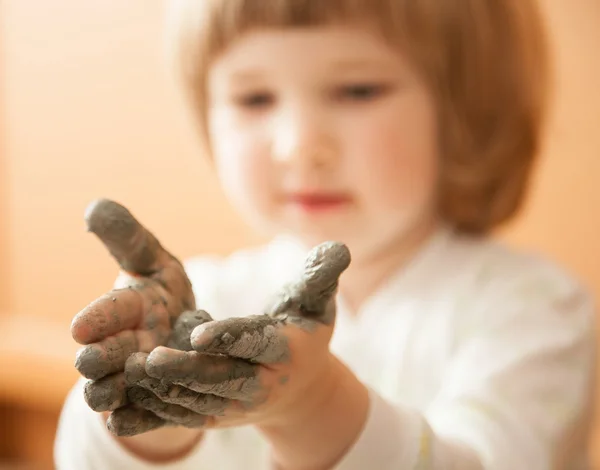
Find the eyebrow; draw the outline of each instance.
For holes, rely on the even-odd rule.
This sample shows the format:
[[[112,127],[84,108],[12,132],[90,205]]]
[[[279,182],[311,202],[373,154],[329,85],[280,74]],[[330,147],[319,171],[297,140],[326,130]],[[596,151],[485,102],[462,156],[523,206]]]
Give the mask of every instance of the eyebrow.
[[[231,74],[231,82],[238,83],[245,83],[260,80],[267,74],[258,70],[239,70],[241,71],[236,71]]]

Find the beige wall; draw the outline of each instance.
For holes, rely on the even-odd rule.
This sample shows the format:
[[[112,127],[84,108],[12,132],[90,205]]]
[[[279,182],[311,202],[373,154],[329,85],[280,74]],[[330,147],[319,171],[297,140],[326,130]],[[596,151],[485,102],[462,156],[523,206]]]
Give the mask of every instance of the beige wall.
[[[101,195],[122,201],[159,234],[164,243],[183,257],[206,250],[227,251],[250,239],[248,233],[233,215],[220,195],[207,165],[196,153],[192,136],[184,124],[161,64],[160,36],[163,1],[51,0],[8,0],[3,5],[5,100],[3,110],[5,116],[4,141],[9,226],[7,235],[10,251],[6,260],[12,284],[8,307],[16,311],[38,313],[68,321],[81,307],[110,286],[115,274],[115,266],[92,236],[85,234],[82,216],[86,203]]]
[[[507,238],[512,242],[548,253],[583,277],[600,298],[600,68],[598,50],[600,43],[600,2],[596,0],[578,0],[567,2],[563,0],[542,0],[552,33],[551,41],[555,49],[556,76],[555,81],[556,97],[543,158],[532,189],[527,209],[516,223],[508,229]]]

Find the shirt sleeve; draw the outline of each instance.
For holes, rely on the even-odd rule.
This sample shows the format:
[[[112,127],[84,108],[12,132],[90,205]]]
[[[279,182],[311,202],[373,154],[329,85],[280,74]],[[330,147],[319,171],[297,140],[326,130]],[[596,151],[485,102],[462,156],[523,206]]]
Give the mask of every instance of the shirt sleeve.
[[[466,335],[458,345],[445,375],[441,391],[429,408],[422,414],[403,406],[389,403],[371,390],[371,408],[367,422],[357,441],[335,470],[357,470],[366,468],[416,470],[512,470],[585,469],[585,445],[588,435],[593,396],[593,382],[596,357],[594,307],[591,297],[581,288],[554,275],[524,275],[517,276],[494,294],[480,293],[485,300],[483,315],[470,319]]]

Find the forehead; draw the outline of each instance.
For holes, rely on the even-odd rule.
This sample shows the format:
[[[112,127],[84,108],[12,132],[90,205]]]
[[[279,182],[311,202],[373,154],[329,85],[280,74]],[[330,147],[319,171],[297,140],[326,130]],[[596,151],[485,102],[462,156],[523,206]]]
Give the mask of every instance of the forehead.
[[[333,67],[337,70],[386,64],[390,66],[402,60],[400,52],[374,31],[364,27],[320,26],[318,27],[290,28],[262,28],[249,31],[241,35],[219,54],[211,65],[211,73],[223,74],[228,73],[242,73],[264,69],[284,68],[292,71],[296,68],[309,72],[324,65]]]

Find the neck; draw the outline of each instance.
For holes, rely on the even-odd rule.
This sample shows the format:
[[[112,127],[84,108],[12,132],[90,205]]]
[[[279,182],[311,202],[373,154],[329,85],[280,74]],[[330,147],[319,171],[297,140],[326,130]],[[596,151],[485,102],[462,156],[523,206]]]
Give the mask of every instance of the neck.
[[[356,315],[365,301],[371,296],[395,273],[406,266],[414,256],[430,238],[438,227],[434,221],[419,225],[413,230],[402,235],[401,239],[395,239],[385,245],[378,246],[377,250],[365,254],[358,253],[353,258],[352,262],[340,279],[339,292],[351,314]]]

